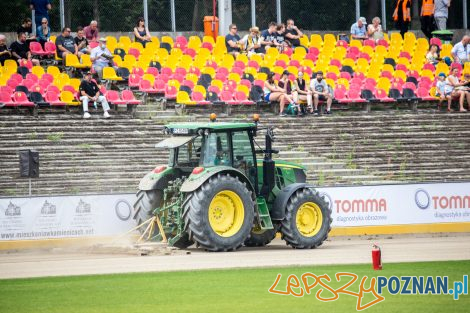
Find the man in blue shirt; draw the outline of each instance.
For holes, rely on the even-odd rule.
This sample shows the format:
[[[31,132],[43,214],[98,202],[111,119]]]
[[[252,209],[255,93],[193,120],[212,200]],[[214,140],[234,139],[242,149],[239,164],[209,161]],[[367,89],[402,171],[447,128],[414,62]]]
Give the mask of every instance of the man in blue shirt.
[[[49,0],[30,0],[30,8],[31,10],[35,9],[35,21],[36,27],[40,26],[42,18],[46,18],[49,23],[49,18],[48,11],[51,10],[51,1]]]
[[[262,52],[265,53],[268,48],[271,47],[276,47],[276,41],[275,41],[277,34],[276,30],[278,25],[274,22],[270,22],[267,29],[261,32],[261,44]]]
[[[225,36],[225,42],[228,54],[232,54],[235,57],[239,55],[241,50],[240,47],[240,41],[241,39],[237,33],[238,32],[237,27],[235,24],[230,24],[229,27],[229,32],[230,33]]]
[[[360,17],[358,21],[351,26],[351,35],[352,39],[361,40],[367,39],[366,19],[364,17]]]

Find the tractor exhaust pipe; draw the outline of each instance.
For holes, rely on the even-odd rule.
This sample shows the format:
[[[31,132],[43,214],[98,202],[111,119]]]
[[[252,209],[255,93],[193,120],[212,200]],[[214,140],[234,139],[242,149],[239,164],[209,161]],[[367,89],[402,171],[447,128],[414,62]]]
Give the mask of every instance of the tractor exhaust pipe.
[[[278,153],[278,151],[272,149],[272,143],[274,140],[274,133],[272,127],[268,127],[265,137],[265,146],[263,164],[263,184],[261,190],[261,195],[267,199],[275,184],[275,162],[272,158],[272,153]]]

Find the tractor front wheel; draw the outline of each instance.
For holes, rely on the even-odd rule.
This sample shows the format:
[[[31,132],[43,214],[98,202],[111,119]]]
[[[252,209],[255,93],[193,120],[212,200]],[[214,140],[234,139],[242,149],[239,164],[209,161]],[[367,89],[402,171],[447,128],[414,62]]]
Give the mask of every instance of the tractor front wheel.
[[[196,190],[189,195],[184,208],[184,214],[185,224],[189,233],[189,238],[205,249],[211,251],[230,251],[239,248],[250,234],[254,218],[254,203],[251,194],[245,184],[238,179],[227,174],[219,174],[212,177]]]
[[[285,219],[281,223],[281,228],[282,238],[286,243],[294,248],[305,249],[309,249],[318,247],[326,240],[331,229],[331,212],[326,201],[315,192],[310,189],[299,189],[291,196],[287,204]]]

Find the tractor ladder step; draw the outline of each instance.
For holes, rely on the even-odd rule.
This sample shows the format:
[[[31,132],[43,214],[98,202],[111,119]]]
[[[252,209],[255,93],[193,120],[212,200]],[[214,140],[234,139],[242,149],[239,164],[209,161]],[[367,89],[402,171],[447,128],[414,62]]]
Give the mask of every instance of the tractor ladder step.
[[[257,197],[257,202],[259,218],[259,224],[262,230],[263,229],[273,229],[273,226],[269,212],[265,199],[265,198],[261,197]]]

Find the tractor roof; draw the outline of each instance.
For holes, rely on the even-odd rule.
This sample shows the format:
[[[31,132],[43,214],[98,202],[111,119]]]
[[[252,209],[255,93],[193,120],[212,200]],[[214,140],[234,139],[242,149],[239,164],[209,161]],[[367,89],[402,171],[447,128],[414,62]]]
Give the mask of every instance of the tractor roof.
[[[181,131],[172,131],[173,134],[187,134],[195,132],[200,129],[219,130],[232,130],[253,129],[257,128],[255,123],[253,123],[219,122],[210,122],[206,123],[173,123],[165,125],[166,128],[174,130],[188,130],[187,132]]]

